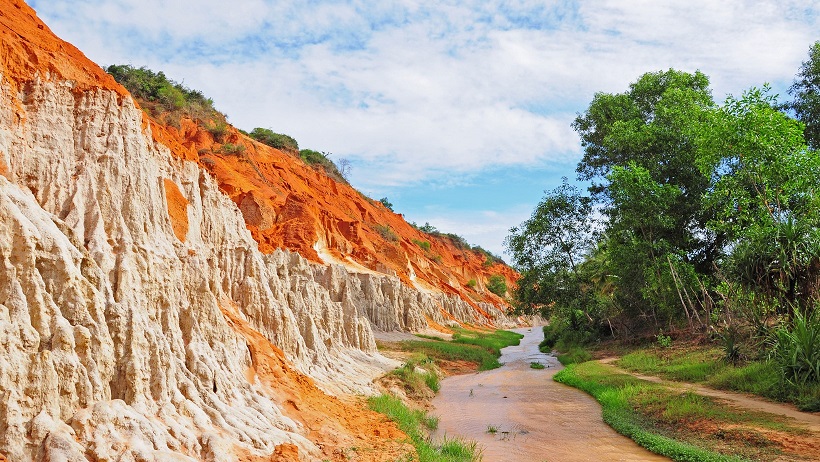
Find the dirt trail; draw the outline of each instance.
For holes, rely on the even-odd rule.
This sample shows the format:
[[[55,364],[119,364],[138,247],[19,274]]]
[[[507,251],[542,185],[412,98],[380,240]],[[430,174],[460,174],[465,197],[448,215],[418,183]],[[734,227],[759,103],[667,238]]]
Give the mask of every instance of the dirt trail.
[[[618,434],[602,421],[600,407],[594,399],[579,390],[554,382],[551,377],[562,368],[554,357],[540,353],[537,347],[544,335],[540,328],[516,330],[525,335],[520,345],[506,348],[502,352],[501,362],[506,364],[498,369],[472,374],[449,377],[443,380],[440,393],[433,401],[433,414],[440,417],[439,429],[434,437],[457,436],[477,441],[483,449],[483,460],[487,462],[540,461],[655,461],[669,460],[645,450],[629,439]],[[531,369],[530,362],[538,362],[547,366],[544,370]],[[493,427],[496,433],[488,432]]]
[[[670,387],[683,389],[700,395],[717,398],[727,401],[734,406],[748,410],[780,415],[793,419],[796,423],[805,427],[813,432],[820,432],[820,413],[814,413],[802,412],[792,405],[772,402],[744,394],[719,390],[696,384],[691,383],[666,380],[655,376],[650,376],[622,369],[613,364],[618,358],[607,358],[599,361],[614,367],[619,371],[650,382],[663,384]]]

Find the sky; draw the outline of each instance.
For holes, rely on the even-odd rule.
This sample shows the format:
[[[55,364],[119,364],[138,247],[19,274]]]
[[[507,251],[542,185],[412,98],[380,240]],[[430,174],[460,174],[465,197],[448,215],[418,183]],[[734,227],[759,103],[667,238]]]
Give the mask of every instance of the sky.
[[[780,0],[619,0],[331,1],[201,0],[27,0],[52,30],[101,65],[124,64],[164,71],[168,77],[210,97],[233,125],[248,131],[258,126],[295,137],[300,147],[331,153],[331,160],[347,159],[351,163],[350,184],[374,199],[387,197],[397,212],[420,225],[426,222],[503,256],[503,242],[510,229],[528,218],[546,191],[557,187],[565,175],[572,180],[583,150],[570,122],[587,108],[596,92],[620,93],[644,73],[672,69],[708,74],[716,101],[767,82],[783,99],[811,44],[820,38],[820,1]]]

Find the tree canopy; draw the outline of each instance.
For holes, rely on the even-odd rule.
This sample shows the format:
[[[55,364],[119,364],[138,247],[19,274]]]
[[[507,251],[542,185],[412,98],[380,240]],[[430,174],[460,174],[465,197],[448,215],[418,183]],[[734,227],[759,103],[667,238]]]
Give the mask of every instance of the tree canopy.
[[[813,45],[792,86],[793,103],[780,104],[767,86],[753,88],[718,105],[712,98],[708,77],[699,72],[663,71],[643,74],[622,93],[597,93],[571,126],[579,133],[584,154],[576,169],[579,181],[588,185],[588,196],[565,178],[560,187],[547,192],[529,219],[511,230],[505,244],[522,276],[513,292],[517,309],[522,312],[539,312],[552,318],[553,322],[590,333],[623,335],[651,332],[678,325],[706,333],[728,328],[759,332],[801,316],[811,320],[820,298],[820,156],[814,149],[820,138],[820,82],[820,42]]]

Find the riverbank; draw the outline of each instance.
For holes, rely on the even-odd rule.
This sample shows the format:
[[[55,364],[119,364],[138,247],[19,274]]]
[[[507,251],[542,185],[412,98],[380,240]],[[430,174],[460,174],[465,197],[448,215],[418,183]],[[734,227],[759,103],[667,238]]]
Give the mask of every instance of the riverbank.
[[[668,456],[675,460],[699,461],[724,460],[784,461],[817,460],[820,456],[820,416],[798,411],[794,406],[771,402],[748,395],[715,390],[701,385],[666,380],[620,369],[608,363],[612,360],[586,362],[569,366],[555,379],[588,392],[602,404],[604,420],[621,433],[629,436],[654,451]]]

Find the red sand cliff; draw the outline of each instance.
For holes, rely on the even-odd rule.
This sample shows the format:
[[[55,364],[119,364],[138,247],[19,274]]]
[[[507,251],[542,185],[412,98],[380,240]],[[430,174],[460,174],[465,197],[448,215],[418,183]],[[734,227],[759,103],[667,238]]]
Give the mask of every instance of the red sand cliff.
[[[511,268],[501,263],[486,264],[486,257],[483,253],[460,248],[447,237],[426,234],[410,226],[401,215],[392,212],[380,203],[367,198],[350,186],[333,180],[324,173],[305,164],[294,154],[275,149],[246,137],[231,127],[222,144],[216,142],[207,130],[191,121],[183,119],[180,130],[168,126],[164,132],[180,141],[190,155],[197,153],[199,163],[216,177],[221,187],[241,209],[248,227],[264,253],[283,246],[315,261],[342,263],[353,269],[365,269],[397,275],[405,284],[457,294],[477,308],[476,300],[501,305],[503,301],[483,287],[492,274],[501,274],[511,286],[517,276]],[[220,153],[223,144],[244,146],[244,151],[234,154]],[[430,242],[430,248],[426,251],[418,242]],[[467,287],[470,280],[477,281],[474,289]]]
[[[295,153],[284,152],[254,141],[229,126],[227,135],[218,143],[207,129],[191,120],[183,118],[179,128],[164,126],[149,119],[153,138],[171,149],[176,156],[197,162],[217,179],[222,189],[241,209],[248,227],[263,252],[272,252],[276,248],[289,248],[316,262],[341,263],[353,268],[396,274],[405,284],[456,294],[479,310],[477,300],[503,306],[503,300],[485,289],[486,280],[495,273],[504,276],[510,287],[518,275],[506,265],[495,263],[488,266],[482,253],[459,248],[450,239],[425,234],[413,228],[398,214],[391,212],[379,203],[367,198],[347,184],[337,182],[301,161]],[[0,32],[3,36],[2,67],[4,78],[16,89],[38,73],[44,78],[59,78],[75,82],[77,92],[99,87],[113,90],[124,96],[129,93],[98,66],[90,61],[75,47],[57,38],[26,4],[18,0],[5,0],[0,15]],[[243,145],[244,151],[237,154],[220,153],[223,144]],[[430,250],[425,250],[413,241],[430,242]],[[187,228],[187,223],[175,223],[180,230]],[[379,232],[379,227],[389,227],[390,233]],[[467,287],[470,280],[476,281],[474,288]],[[169,202],[169,211],[173,217],[173,204]]]
[[[349,460],[344,449],[352,447],[363,448],[360,460],[375,461],[399,458],[412,449],[403,441],[405,437],[392,422],[377,413],[364,409],[361,403],[349,403],[323,393],[312,380],[292,368],[282,353],[242,318],[233,306],[223,306],[222,311],[228,324],[247,340],[252,357],[253,370],[248,373],[248,381],[258,380],[276,402],[285,403],[282,410],[285,415],[305,424],[308,438],[321,448],[323,459],[336,461]],[[128,92],[74,47],[56,37],[36,16],[31,8],[20,0],[0,0],[0,78],[6,90],[17,96],[33,80],[49,80],[59,83],[69,81],[73,83],[73,92],[92,91],[100,88],[113,90],[125,97]],[[236,447],[237,460],[249,461],[256,460],[282,461],[296,460],[297,446],[282,444],[271,455],[263,458],[252,456],[243,448]],[[174,225],[175,235],[184,237],[188,224],[180,215],[187,201],[174,186],[167,199],[169,212],[177,216]],[[155,125],[155,140],[168,143],[177,155],[190,158],[187,148],[174,135]],[[25,113],[17,100],[17,115],[22,119]],[[0,462],[7,459],[0,453]]]

